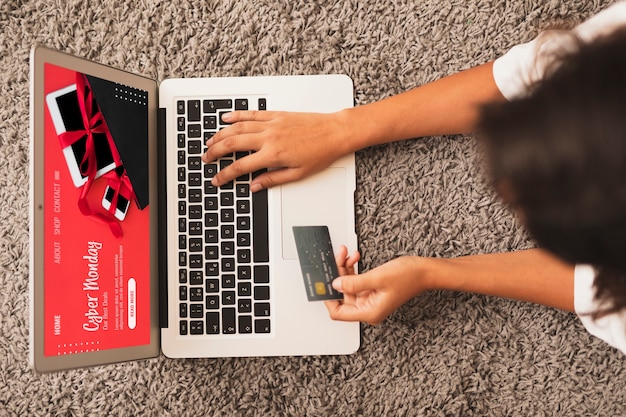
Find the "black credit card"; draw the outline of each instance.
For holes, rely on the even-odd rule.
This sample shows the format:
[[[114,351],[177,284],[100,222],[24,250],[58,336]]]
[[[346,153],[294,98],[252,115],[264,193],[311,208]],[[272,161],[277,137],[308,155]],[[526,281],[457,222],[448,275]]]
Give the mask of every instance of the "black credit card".
[[[338,299],[343,299],[343,294],[333,289],[331,285],[332,281],[338,276],[338,272],[328,228],[327,226],[294,226],[293,231],[298,255],[308,299],[310,301],[314,301]]]

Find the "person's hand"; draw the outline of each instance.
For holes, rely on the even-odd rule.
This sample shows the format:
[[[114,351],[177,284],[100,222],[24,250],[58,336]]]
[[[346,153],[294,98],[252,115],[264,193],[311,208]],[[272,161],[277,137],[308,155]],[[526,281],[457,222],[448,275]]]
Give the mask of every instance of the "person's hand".
[[[250,173],[267,168],[271,169],[252,180],[251,187],[252,192],[306,177],[327,167],[333,162],[349,152],[345,138],[345,127],[341,121],[340,113],[323,114],[313,113],[299,113],[264,111],[236,111],[223,115],[223,121],[233,124],[216,133],[206,144],[208,149],[202,158],[204,162],[209,162],[237,151],[255,151],[249,155],[237,160],[216,174],[212,181],[214,186],[220,186],[246,173]]]
[[[348,257],[346,247],[342,245],[336,256],[336,260],[340,276],[333,281],[333,287],[344,294],[344,300],[334,300],[325,302],[327,308],[332,319],[346,321],[360,321],[372,324],[378,324],[399,307],[415,296],[428,289],[419,272],[420,258],[416,257],[400,257],[360,275],[354,275],[354,267],[360,256],[358,251]]]

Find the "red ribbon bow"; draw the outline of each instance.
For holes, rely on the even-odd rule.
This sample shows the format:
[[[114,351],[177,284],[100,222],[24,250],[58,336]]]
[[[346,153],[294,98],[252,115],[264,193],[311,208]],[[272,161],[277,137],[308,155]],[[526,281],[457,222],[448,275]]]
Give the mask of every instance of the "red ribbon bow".
[[[83,186],[78,202],[81,213],[109,226],[110,230],[116,238],[122,237],[122,230],[119,222],[91,209],[86,198],[98,172],[94,134],[106,134],[116,168],[122,165],[121,159],[102,113],[95,104],[94,95],[85,76],[80,73],[76,73],[76,84],[79,108],[81,113],[84,129],[73,131],[67,131],[58,136],[63,149],[86,136],[85,153],[79,167],[80,173],[88,179]],[[113,169],[104,175],[109,181],[109,186],[114,189],[115,193],[109,212],[115,214],[119,194],[131,197],[134,193],[128,176],[125,169],[120,176]]]

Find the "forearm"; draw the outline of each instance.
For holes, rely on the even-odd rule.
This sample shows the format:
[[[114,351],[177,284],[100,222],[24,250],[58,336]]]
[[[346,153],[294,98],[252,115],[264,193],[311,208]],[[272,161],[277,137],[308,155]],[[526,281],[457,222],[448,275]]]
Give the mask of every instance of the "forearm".
[[[418,137],[448,134],[467,133],[473,130],[478,119],[480,106],[485,103],[504,100],[494,81],[491,62],[435,81],[377,102],[345,110],[341,115],[347,136],[346,143],[350,143],[351,151],[382,143]]]
[[[565,263],[543,250],[534,249],[516,252],[470,256],[448,259],[429,258],[422,261],[428,288],[461,291],[495,296],[531,302],[574,312],[574,267]]]

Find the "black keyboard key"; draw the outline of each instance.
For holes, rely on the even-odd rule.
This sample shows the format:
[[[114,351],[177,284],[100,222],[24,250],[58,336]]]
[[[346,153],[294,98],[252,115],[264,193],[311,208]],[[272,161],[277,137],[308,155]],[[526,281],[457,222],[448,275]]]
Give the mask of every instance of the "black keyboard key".
[[[251,296],[251,283],[247,281],[245,282],[240,282],[238,285],[238,291],[237,293],[239,297],[247,297]]]
[[[218,206],[218,198],[213,196],[209,196],[211,197],[205,197],[204,202],[205,210],[210,211],[217,210]]]
[[[269,286],[255,286],[254,289],[254,299],[257,300],[262,301],[271,299],[270,298],[270,291]]]
[[[235,99],[235,110],[248,110],[248,100],[246,99]]]
[[[221,206],[233,206],[234,204],[234,194],[231,192],[222,192],[220,196],[220,200]]]
[[[228,123],[223,120],[223,115],[227,113],[228,113],[228,111],[224,111],[219,113],[219,122],[221,126],[227,126],[231,124],[232,123]]]
[[[178,184],[178,198],[182,199],[183,197],[184,199],[187,194],[186,190],[186,186],[183,182],[183,184]]]
[[[192,335],[202,335],[204,332],[204,322],[202,321],[192,320],[191,322],[190,320],[189,333]]]
[[[235,288],[235,275],[231,274],[223,274],[221,278],[222,286],[222,288]]]
[[[178,231],[182,233],[183,233],[187,231],[187,226],[186,219],[184,218],[179,218],[178,221]]]
[[[204,305],[195,303],[190,305],[189,313],[189,317],[192,318],[203,318],[204,314],[204,311],[203,306]]]
[[[252,317],[250,316],[239,316],[238,319],[238,325],[239,333],[243,334],[247,334],[252,333]]]
[[[204,293],[202,288],[200,287],[191,287],[189,290],[189,300],[193,302],[204,301]]]
[[[187,239],[185,235],[180,235],[179,238],[178,246],[179,250],[183,250],[187,249]]]
[[[237,310],[240,314],[244,314],[251,313],[252,311],[252,303],[251,299],[239,299],[238,302],[238,310]]]
[[[208,260],[215,260],[219,258],[219,250],[218,246],[210,245],[209,245],[205,247],[205,258]]]
[[[237,221],[236,222],[238,231],[246,230],[250,230],[250,228],[251,218],[247,216],[239,216],[241,217],[237,217]]]
[[[237,184],[236,189],[236,196],[240,198],[244,198],[248,197],[250,193],[249,184],[243,183],[245,184]]]
[[[188,162],[187,166],[189,170],[193,171],[197,171],[201,170],[202,166],[201,157],[199,156],[191,156],[188,158]]]
[[[179,334],[182,335],[187,335],[188,333],[188,324],[187,320],[181,320],[179,324]]]
[[[224,239],[233,239],[235,234],[234,227],[233,225],[223,225],[220,230],[221,230],[221,238]]]
[[[190,255],[189,256],[189,267],[195,269],[202,268],[202,261],[203,263],[202,255],[196,254],[192,254]]]
[[[187,177],[187,184],[191,187],[202,187],[202,174],[199,172],[190,172],[188,176]]]
[[[233,256],[235,253],[235,245],[233,241],[226,241],[221,243],[221,254],[224,256]]]
[[[205,227],[208,228],[214,228],[218,226],[218,213],[212,212],[206,212],[204,218],[205,216]]]
[[[210,181],[205,181],[204,184],[204,190],[205,194],[212,195],[217,194],[218,190],[218,187],[213,186]]]
[[[219,296],[217,295],[207,295],[205,299],[205,306],[207,310],[214,310],[219,309],[220,306],[219,301]]]
[[[206,313],[205,317],[206,321],[206,330],[207,334],[219,334],[220,328],[220,317],[218,312],[211,311]]]
[[[196,188],[192,189],[188,189],[188,202],[191,203],[198,203],[202,201],[202,194],[201,189],[197,189]]]
[[[254,268],[254,282],[258,284],[262,283],[260,284],[269,283],[270,279],[269,274],[269,266],[267,265],[255,265]]]
[[[202,238],[189,238],[189,251],[192,252],[201,252],[203,247],[203,245]]]
[[[181,216],[185,216],[186,214],[187,205],[185,201],[179,201],[178,204],[178,215]]]
[[[269,262],[269,245],[268,222],[268,199],[267,190],[265,189],[252,194],[253,232],[253,256],[254,262]]]
[[[205,242],[208,243],[217,243],[219,239],[218,240],[219,233],[217,229],[209,229],[205,231]]]
[[[258,110],[262,111],[267,110],[267,102],[265,98],[259,98],[258,101]]]
[[[271,332],[270,321],[269,319],[257,319],[259,320],[255,320],[255,333],[264,334],[269,333]]]
[[[209,277],[216,277],[220,275],[220,266],[219,262],[207,262],[204,266],[204,274]]]
[[[250,246],[251,241],[251,237],[250,233],[237,233],[237,245],[240,247],[246,247]]]
[[[187,287],[183,285],[179,286],[179,300],[182,301],[186,301],[187,299]]]
[[[178,148],[185,148],[186,144],[186,138],[184,133],[180,134],[178,134],[177,137]]]
[[[203,128],[206,130],[213,130],[217,128],[217,120],[216,116],[204,116],[203,121]]]
[[[189,218],[194,220],[201,219],[202,217],[203,210],[201,205],[190,205],[188,208]]]
[[[219,162],[220,170],[222,170],[227,167],[231,165],[232,165],[233,161],[230,159],[220,159]]]
[[[186,122],[184,117],[178,117],[177,120],[177,130],[180,131],[184,131],[185,129]]]
[[[250,266],[239,266],[238,269],[238,279],[243,280],[248,280],[252,278],[252,271]]]
[[[179,283],[183,284],[187,283],[187,271],[185,268],[181,268],[180,270],[179,268]]]
[[[190,154],[198,154],[202,153],[202,142],[199,140],[189,140],[187,146],[187,152]]]
[[[222,109],[228,109],[232,108],[232,99],[225,99],[221,100],[203,100],[203,109],[204,113],[216,113],[217,110]]]
[[[187,308],[187,303],[180,303],[179,306],[179,317],[182,318],[187,318],[188,311]]]
[[[185,101],[181,100],[178,100],[177,103],[177,114],[180,115],[184,115],[185,113]]]
[[[204,174],[205,178],[212,178],[217,172],[217,164],[206,164],[204,167]]]
[[[202,137],[202,132],[201,125],[199,124],[189,124],[187,127],[187,134],[189,138],[198,138]]]
[[[249,200],[239,200],[241,201],[237,201],[237,213],[240,214],[249,214],[250,212],[250,204]]]
[[[177,171],[177,177],[179,182],[183,182],[186,181],[186,171],[185,167],[179,167]]]
[[[189,224],[189,234],[195,236],[202,235],[202,222],[196,221],[190,221]]]
[[[269,317],[270,315],[270,303],[255,303],[254,306],[254,315],[258,317]]]
[[[225,334],[232,334],[236,333],[236,324],[235,319],[236,313],[235,308],[222,308],[222,318],[223,322],[222,327],[222,332]]]
[[[177,156],[178,164],[180,165],[184,165],[186,161],[186,152],[181,150],[177,152]]]
[[[222,294],[222,305],[235,305],[236,301],[235,295],[235,291],[223,291]]]
[[[222,223],[231,223],[235,221],[235,214],[233,209],[222,209],[220,213],[220,218]]]
[[[189,121],[195,122],[200,121],[200,101],[198,100],[189,100],[188,102],[187,117]]]
[[[180,267],[184,267],[187,266],[187,256],[186,252],[179,252],[179,265]]]
[[[204,280],[204,278],[201,270],[194,270],[189,272],[189,281],[190,285],[202,285]]]
[[[207,293],[218,293],[219,291],[219,280],[214,278],[212,278],[206,280],[205,289]]]
[[[249,249],[240,249],[238,250],[237,251],[237,262],[241,264],[245,264],[250,262],[251,260],[251,254]]]

